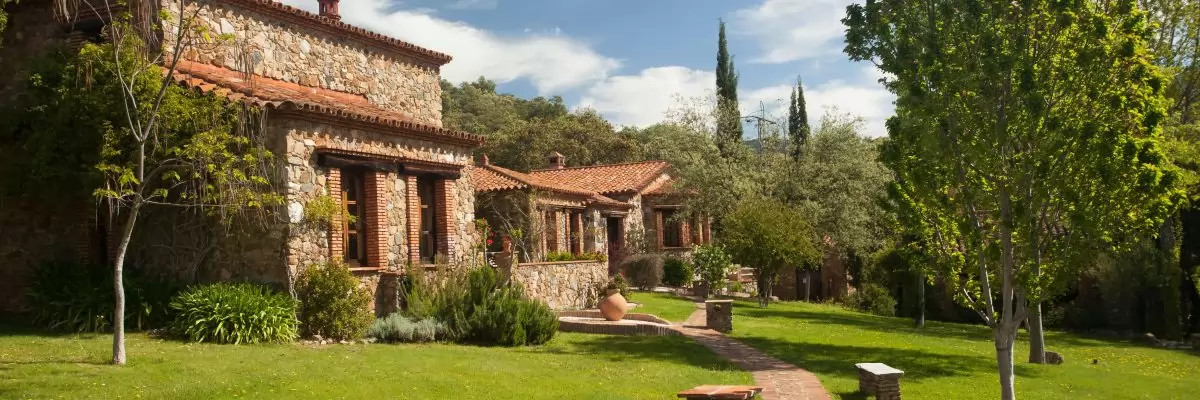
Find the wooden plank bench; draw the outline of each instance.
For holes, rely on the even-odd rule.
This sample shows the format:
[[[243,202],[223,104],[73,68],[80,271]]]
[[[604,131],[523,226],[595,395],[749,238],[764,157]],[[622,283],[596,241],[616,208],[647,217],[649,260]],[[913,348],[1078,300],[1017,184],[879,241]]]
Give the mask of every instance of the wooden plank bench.
[[[878,400],[901,400],[899,380],[904,372],[882,363],[859,363],[855,365],[859,373],[859,390],[864,394],[871,395],[875,395]]]
[[[749,386],[732,386],[710,385],[703,385],[677,393],[678,398],[697,400],[748,400],[759,394],[763,390],[761,387]]]

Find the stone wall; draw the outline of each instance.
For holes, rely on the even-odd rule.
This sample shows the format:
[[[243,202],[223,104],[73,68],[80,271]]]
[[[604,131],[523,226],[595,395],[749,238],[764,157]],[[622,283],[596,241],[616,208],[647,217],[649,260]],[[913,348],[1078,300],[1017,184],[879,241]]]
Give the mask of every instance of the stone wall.
[[[555,310],[571,309],[591,308],[598,297],[598,291],[607,281],[607,263],[596,261],[571,261],[567,262],[535,263],[517,264],[511,271],[513,281],[522,284],[530,297],[543,301]]]
[[[438,66],[407,55],[402,51],[359,39],[353,34],[331,34],[308,25],[320,23],[310,22],[302,24],[282,19],[276,15],[257,9],[264,6],[245,7],[237,2],[213,0],[189,1],[189,14],[198,7],[198,18],[214,34],[233,34],[234,43],[212,43],[185,52],[183,58],[239,71],[252,70],[255,74],[307,86],[324,88],[364,96],[371,102],[385,109],[400,112],[415,122],[441,127],[441,90]],[[176,36],[176,20],[163,21],[167,31],[163,50],[170,50]],[[176,13],[180,6],[173,0],[163,0],[163,8]]]
[[[271,134],[286,138],[286,157],[288,182],[287,197],[289,218],[294,223],[302,222],[305,205],[321,196],[329,195],[328,169],[317,165],[317,147],[361,152],[390,157],[415,159],[463,166],[462,176],[453,184],[455,224],[451,263],[462,263],[474,256],[474,245],[478,239],[474,228],[475,196],[470,182],[471,154],[468,147],[435,143],[425,140],[401,137],[373,131],[336,127],[325,123],[296,119],[275,117],[270,124]],[[388,172],[384,181],[385,203],[380,205],[386,210],[388,251],[385,269],[392,272],[401,272],[407,264],[409,254],[406,193],[408,189],[405,177],[396,172]],[[330,254],[328,230],[319,228],[294,229],[289,239],[289,265],[301,268],[310,264],[327,260]]]

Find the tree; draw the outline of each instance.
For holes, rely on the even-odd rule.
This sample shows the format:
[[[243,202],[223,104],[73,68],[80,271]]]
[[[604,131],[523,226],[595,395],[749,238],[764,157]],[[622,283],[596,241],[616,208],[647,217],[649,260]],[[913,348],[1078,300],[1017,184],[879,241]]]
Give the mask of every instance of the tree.
[[[893,191],[920,217],[911,232],[932,244],[941,259],[938,263],[960,302],[976,311],[993,332],[1003,399],[1015,399],[1012,349],[1020,323],[1030,316],[1031,337],[1040,337],[1039,304],[1077,268],[1078,253],[1093,243],[1112,249],[1125,245],[1124,239],[1154,230],[1181,200],[1177,177],[1158,149],[1159,132],[1165,113],[1162,100],[1166,81],[1148,57],[1146,15],[1130,0],[1111,5],[1094,1],[1064,2],[1040,1],[1004,2],[883,0],[848,6],[844,24],[848,27],[846,52],[852,60],[870,60],[891,77],[884,83],[897,97],[896,116],[888,120],[889,138],[882,157],[898,178]]]
[[[123,215],[115,256],[113,285],[116,296],[114,315],[113,364],[125,365],[123,267],[140,216],[147,207],[168,207],[200,210],[227,222],[238,216],[264,213],[283,202],[272,185],[273,157],[256,128],[259,116],[256,109],[210,95],[201,95],[172,84],[171,77],[183,52],[188,48],[234,39],[229,35],[213,36],[195,17],[199,7],[188,10],[188,2],[180,1],[178,10],[164,11],[163,21],[178,29],[142,29],[156,12],[146,12],[141,3],[131,6],[134,16],[113,16],[107,5],[84,1],[80,7],[108,13],[110,22],[106,32],[106,44],[85,44],[71,67],[88,83],[66,81],[56,92],[59,97],[47,99],[49,106],[72,103],[71,98],[82,97],[90,99],[89,104],[105,104],[109,108],[98,110],[104,118],[91,128],[104,137],[96,170],[102,182],[95,192],[96,197],[110,203],[117,215]],[[166,54],[158,50],[157,37],[145,34],[154,31],[165,32]],[[42,132],[67,138],[79,132]],[[91,119],[97,115],[78,116]]]
[[[722,113],[717,121],[718,127],[718,136],[716,142],[723,153],[731,150],[729,148],[741,144],[743,136],[743,129],[739,112],[737,88],[738,82],[738,75],[735,69],[733,57],[728,53],[725,27],[725,23],[720,20],[716,74],[716,81],[718,109],[731,111]]]
[[[792,93],[789,109],[788,124],[788,134],[790,139],[793,159],[797,161],[801,160],[805,144],[808,140],[810,135],[810,128],[808,120],[805,97],[801,80],[797,78],[797,83]]]
[[[512,120],[490,135],[482,150],[497,165],[521,171],[546,168],[548,155],[554,152],[563,154],[570,165],[590,165],[641,160],[641,147],[634,132],[614,130],[613,126],[594,111],[585,109],[551,119],[537,118],[529,120]]]
[[[775,200],[745,200],[725,219],[722,234],[722,242],[737,263],[754,268],[758,289],[760,306],[766,307],[770,299],[773,285],[784,268],[813,265],[821,256],[815,245],[815,237],[808,220],[802,212]]]

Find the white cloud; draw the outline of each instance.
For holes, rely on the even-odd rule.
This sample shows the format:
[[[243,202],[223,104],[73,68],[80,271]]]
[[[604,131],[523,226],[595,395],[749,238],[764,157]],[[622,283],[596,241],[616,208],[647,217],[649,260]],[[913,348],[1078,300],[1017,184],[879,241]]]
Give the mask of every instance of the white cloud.
[[[501,37],[465,23],[445,20],[432,14],[405,10],[390,11],[388,0],[358,0],[341,3],[339,7],[343,21],[428,48],[452,55],[455,59],[442,69],[442,77],[457,82],[472,81],[481,76],[503,83],[526,78],[542,95],[555,94],[603,80],[620,65],[620,61],[598,54],[587,44],[562,35],[536,34],[514,37]],[[317,2],[310,0],[282,0],[287,4],[315,12]]]
[[[755,38],[763,53],[751,61],[776,64],[806,59],[840,56],[843,45],[844,28],[840,21],[845,15],[845,7],[855,0],[765,0],[761,5],[736,11],[733,15],[734,19],[729,27],[732,32],[747,34]]]
[[[877,81],[881,75],[879,71],[873,67],[867,67],[852,81],[837,79],[814,85],[805,84],[805,100],[810,123],[816,125],[827,111],[849,114],[863,119],[865,132],[868,136],[877,137],[886,135],[885,121],[894,114],[894,95],[889,92]],[[741,96],[741,107],[744,113],[758,112],[760,101],[764,104],[768,115],[776,118],[785,117],[793,85],[784,84],[752,90]]]
[[[446,6],[446,8],[464,10],[487,10],[496,9],[498,6],[499,0],[458,0]]]
[[[715,85],[715,73],[711,71],[697,70],[679,66],[667,66],[644,69],[637,75],[614,76],[597,83],[587,90],[578,104],[579,107],[593,108],[615,124],[642,127],[663,121],[665,111],[678,104],[679,97],[690,98],[704,96],[712,92]]]

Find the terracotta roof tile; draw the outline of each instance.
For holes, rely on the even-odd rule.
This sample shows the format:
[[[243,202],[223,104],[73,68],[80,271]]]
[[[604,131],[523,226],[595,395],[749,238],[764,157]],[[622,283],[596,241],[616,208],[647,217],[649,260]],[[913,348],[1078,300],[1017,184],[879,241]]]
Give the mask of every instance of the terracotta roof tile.
[[[321,88],[311,87],[255,75],[248,80],[246,74],[221,67],[181,59],[178,63],[173,79],[181,85],[208,93],[215,93],[236,101],[248,101],[261,106],[278,109],[317,113],[348,120],[393,128],[405,133],[479,146],[484,140],[480,136],[409,121],[404,114],[383,109],[371,103],[363,96]]]
[[[570,195],[585,197],[587,203],[609,207],[628,208],[629,204],[615,200],[592,191],[546,180],[532,175],[511,170],[493,165],[479,165],[471,170],[472,183],[477,193],[483,193],[497,191],[531,188]]]
[[[530,172],[531,176],[548,181],[556,182],[604,194],[626,192],[635,192],[643,190],[669,169],[669,164],[664,161],[646,161],[640,162],[599,165],[593,166],[537,170]]]

